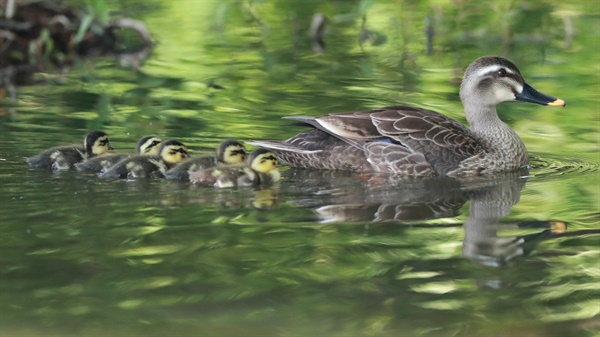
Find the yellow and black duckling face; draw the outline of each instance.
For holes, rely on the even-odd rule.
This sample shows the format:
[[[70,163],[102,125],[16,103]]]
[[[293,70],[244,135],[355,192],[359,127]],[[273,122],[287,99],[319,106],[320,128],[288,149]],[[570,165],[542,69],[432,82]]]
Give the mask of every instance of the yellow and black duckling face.
[[[162,141],[159,137],[155,136],[146,136],[141,138],[138,142],[136,147],[138,155],[152,156],[156,156],[159,152],[159,148]]]
[[[260,148],[253,151],[248,158],[248,162],[251,169],[257,172],[262,173],[270,173],[271,171],[276,170],[278,166],[277,159],[274,153],[269,150],[262,148]]]
[[[160,146],[159,153],[161,159],[168,164],[173,165],[179,163],[188,157],[187,147],[182,143],[176,140],[168,140],[163,142]]]
[[[218,151],[218,161],[223,163],[230,164],[238,164],[243,163],[246,158],[246,150],[243,144],[238,141],[234,140],[227,140],[220,144]]]
[[[87,156],[95,156],[103,154],[110,150],[115,149],[111,145],[108,136],[105,132],[99,131],[93,131],[88,133],[84,141],[84,145],[86,152]]]

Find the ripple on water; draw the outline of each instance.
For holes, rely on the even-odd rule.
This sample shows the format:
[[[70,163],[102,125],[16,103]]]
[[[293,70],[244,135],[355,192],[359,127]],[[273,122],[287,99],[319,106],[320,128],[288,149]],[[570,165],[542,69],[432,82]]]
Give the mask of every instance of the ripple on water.
[[[536,157],[531,157],[530,162],[532,171],[530,175],[540,178],[551,178],[557,176],[586,174],[593,173],[598,171],[598,164],[596,163],[587,162],[579,158],[575,158],[561,157],[562,158],[543,156],[545,157]]]

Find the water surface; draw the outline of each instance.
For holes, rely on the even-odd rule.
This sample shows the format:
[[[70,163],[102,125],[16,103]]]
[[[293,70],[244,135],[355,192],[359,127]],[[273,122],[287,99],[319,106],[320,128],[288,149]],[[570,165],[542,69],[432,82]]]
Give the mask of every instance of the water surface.
[[[208,1],[140,2],[138,7],[112,7],[146,22],[158,45],[139,73],[118,68],[111,59],[84,60],[65,75],[48,74],[40,85],[20,88],[17,106],[2,105],[0,121],[0,276],[0,334],[10,336],[120,335],[377,336],[597,336],[600,328],[600,235],[599,131],[600,11],[590,2],[551,1],[499,2],[495,4],[379,1],[336,1],[312,2],[292,1],[216,2]],[[421,105],[466,123],[458,95],[458,84],[465,67],[479,55],[499,54],[514,60],[530,85],[569,104],[563,109],[508,102],[497,107],[502,118],[519,133],[532,154],[531,172],[478,179],[402,179],[349,173],[286,169],[281,183],[274,187],[218,190],[159,180],[99,180],[95,175],[72,172],[55,173],[28,168],[23,159],[51,145],[79,142],[89,129],[104,129],[120,152],[132,151],[138,138],[148,133],[183,140],[194,154],[208,153],[223,139],[285,139],[304,129],[279,119],[288,115],[316,115],[400,104]],[[324,52],[316,52],[307,31],[314,13],[327,15]]]

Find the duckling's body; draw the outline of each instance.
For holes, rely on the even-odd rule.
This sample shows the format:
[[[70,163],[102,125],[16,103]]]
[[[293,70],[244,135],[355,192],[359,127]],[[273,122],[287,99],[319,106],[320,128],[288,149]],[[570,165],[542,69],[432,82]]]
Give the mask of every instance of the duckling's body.
[[[100,173],[105,171],[120,161],[132,157],[130,154],[105,154],[103,155],[94,157],[86,160],[80,163],[76,163],[74,166],[78,171],[82,171]],[[136,154],[140,156],[157,156],[159,147],[161,139],[155,136],[144,136],[138,142],[136,148]]]
[[[151,178],[164,177],[164,172],[183,160],[188,157],[187,149],[183,143],[175,140],[169,140],[161,143],[157,156],[139,156],[123,159],[98,176],[102,178],[119,178],[123,179],[142,178],[146,177]]]
[[[217,156],[209,156],[194,158],[189,158],[169,170],[164,174],[167,179],[182,181],[189,181],[189,173],[202,170],[224,164],[230,165],[243,163],[246,157],[246,151],[244,145],[237,141],[233,140],[226,140],[221,144],[217,150]]]
[[[79,163],[89,158],[104,154],[106,152],[113,149],[111,145],[107,134],[101,131],[92,131],[86,135],[83,147],[75,145],[55,147],[46,150],[34,156],[27,158],[26,161],[31,167],[52,169],[53,170],[65,170],[72,169],[76,163]]]
[[[270,185],[275,183],[280,180],[281,176],[277,168],[277,160],[274,154],[269,150],[259,148],[251,153],[245,164],[228,165],[218,166],[200,171],[189,172],[190,182],[197,184],[222,188],[242,186]]]
[[[500,120],[496,112],[496,105],[502,102],[516,100],[552,106],[565,106],[564,101],[538,92],[525,82],[517,67],[511,61],[498,57],[480,57],[467,68],[461,85],[460,96],[471,129],[439,113],[425,109],[402,106],[393,106],[367,111],[327,115],[319,117],[286,117],[315,127],[284,141],[257,141],[248,143],[270,149],[281,159],[293,167],[387,173],[417,176],[445,175],[450,176],[489,174],[506,171],[515,171],[528,165],[528,153],[519,136],[507,125]]]

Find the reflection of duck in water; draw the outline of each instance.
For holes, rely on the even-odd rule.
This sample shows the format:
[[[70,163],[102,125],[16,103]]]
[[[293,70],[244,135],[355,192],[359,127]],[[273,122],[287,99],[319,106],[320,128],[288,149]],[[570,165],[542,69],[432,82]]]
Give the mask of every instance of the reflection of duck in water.
[[[30,166],[40,168],[46,168],[54,170],[67,170],[72,168],[77,163],[81,162],[86,159],[103,154],[108,151],[115,149],[111,146],[107,133],[100,131],[92,131],[86,135],[83,147],[75,145],[55,147],[48,149],[37,155],[27,158],[27,162]]]
[[[330,179],[316,179],[315,172],[332,173],[327,171],[301,170],[288,170],[286,175],[293,171],[296,180],[306,184],[314,180],[315,186],[309,187],[317,190],[318,199],[305,206],[312,208],[322,223],[347,223],[351,222],[368,223],[368,232],[374,234],[381,230],[403,229],[463,227],[465,232],[463,244],[463,255],[480,263],[491,266],[500,266],[505,265],[514,259],[525,254],[525,244],[565,235],[566,223],[559,221],[530,221],[517,224],[519,228],[532,228],[540,231],[522,236],[498,236],[498,230],[512,225],[499,222],[502,218],[511,213],[511,208],[519,202],[521,191],[527,180],[516,173],[498,175],[491,177],[472,177],[460,180],[446,177],[435,177],[405,180],[392,187],[368,184],[359,185],[357,178],[352,176]],[[458,216],[462,207],[470,199],[470,211],[465,223],[450,223],[443,221],[438,223],[422,222],[433,219],[452,218]],[[324,181],[335,181],[335,187],[321,184]]]
[[[327,115],[320,117],[286,117],[315,127],[284,141],[256,141],[251,144],[271,149],[278,157],[291,166],[296,167],[367,172],[382,172],[418,176],[452,176],[475,175],[517,170],[528,165],[528,154],[524,144],[516,133],[498,118],[496,105],[505,101],[515,100],[553,106],[565,106],[565,101],[542,94],[525,82],[517,67],[511,61],[498,57],[480,57],[467,68],[460,89],[460,96],[470,128],[434,111],[414,107],[394,106],[360,112]]]
[[[94,157],[74,165],[77,170],[80,171],[94,172],[98,173],[103,172],[121,160],[132,157],[128,154],[111,154],[107,155],[103,155]],[[155,136],[143,136],[138,142],[136,146],[136,155],[153,156],[158,155],[158,149],[161,142],[161,139]]]

